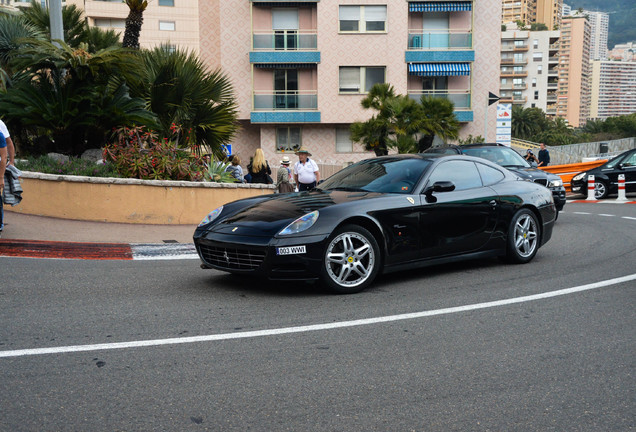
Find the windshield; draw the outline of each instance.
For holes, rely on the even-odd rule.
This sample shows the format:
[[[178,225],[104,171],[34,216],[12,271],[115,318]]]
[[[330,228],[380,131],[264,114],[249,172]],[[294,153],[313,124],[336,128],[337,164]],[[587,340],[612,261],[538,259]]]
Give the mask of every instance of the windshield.
[[[507,147],[475,147],[473,148],[464,148],[463,153],[467,155],[483,158],[507,168],[529,168],[531,167],[524,158],[515,151]]]
[[[372,159],[359,162],[344,169],[333,175],[319,185],[321,190],[340,190],[408,194],[413,193],[413,189],[422,175],[430,165],[430,161],[417,158],[405,158],[385,157],[387,158]]]

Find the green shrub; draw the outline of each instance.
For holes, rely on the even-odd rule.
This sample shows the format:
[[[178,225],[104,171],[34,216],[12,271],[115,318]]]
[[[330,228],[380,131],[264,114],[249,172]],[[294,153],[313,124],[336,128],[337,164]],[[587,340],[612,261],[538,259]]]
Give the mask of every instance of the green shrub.
[[[121,177],[113,165],[109,163],[102,164],[98,164],[93,161],[72,157],[66,162],[56,160],[50,156],[44,155],[45,156],[31,157],[20,160],[16,160],[16,167],[22,170],[52,174],[69,175],[100,177]]]

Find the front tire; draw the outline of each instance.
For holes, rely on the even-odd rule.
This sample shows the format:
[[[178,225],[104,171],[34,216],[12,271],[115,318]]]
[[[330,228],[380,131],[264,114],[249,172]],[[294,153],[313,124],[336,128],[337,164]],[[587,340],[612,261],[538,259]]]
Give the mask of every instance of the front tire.
[[[595,183],[594,195],[597,200],[603,199],[607,197],[609,193],[609,190],[607,184],[602,180],[596,180]]]
[[[537,253],[540,243],[540,228],[537,218],[533,212],[527,209],[521,209],[513,217],[510,224],[508,234],[506,260],[512,263],[526,263],[532,260]]]
[[[377,275],[380,268],[380,249],[374,236],[367,229],[354,225],[345,225],[334,232],[330,239],[324,252],[321,275],[322,280],[332,292],[339,294],[350,294],[360,292],[370,285]]]

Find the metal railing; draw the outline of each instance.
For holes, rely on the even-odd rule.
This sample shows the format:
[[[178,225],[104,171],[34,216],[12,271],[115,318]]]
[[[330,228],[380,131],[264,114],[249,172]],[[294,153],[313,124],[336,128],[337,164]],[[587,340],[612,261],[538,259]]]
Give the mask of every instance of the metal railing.
[[[282,31],[256,32],[253,33],[253,46],[254,50],[272,50],[295,51],[303,50],[308,51],[317,50],[317,32],[314,30],[280,30]]]
[[[471,91],[468,89],[464,90],[433,90],[429,91],[415,90],[409,90],[408,93],[409,98],[419,101],[422,95],[447,99],[453,102],[455,109],[470,109],[471,105]]]
[[[408,49],[413,50],[448,49],[451,48],[462,48],[468,49],[472,48],[472,32],[470,30],[466,31],[427,32],[417,31],[409,31],[408,38]]]
[[[254,91],[254,110],[317,110],[317,91],[269,91]]]

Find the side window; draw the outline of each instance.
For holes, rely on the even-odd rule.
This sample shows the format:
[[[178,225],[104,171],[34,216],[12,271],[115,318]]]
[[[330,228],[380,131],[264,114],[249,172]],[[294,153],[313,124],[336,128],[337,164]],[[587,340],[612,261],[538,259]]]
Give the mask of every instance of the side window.
[[[495,184],[504,179],[504,174],[500,171],[496,169],[486,165],[480,163],[476,163],[483,185],[487,186]]]
[[[636,153],[633,153],[630,157],[626,158],[624,162],[623,163],[624,166],[628,166],[633,167],[631,166],[636,166]]]
[[[480,187],[482,186],[481,177],[474,162],[468,161],[460,161],[451,161],[445,162],[436,167],[429,178],[427,183],[427,187],[432,185],[436,182],[441,181],[451,181],[455,186],[455,191],[463,190]]]

